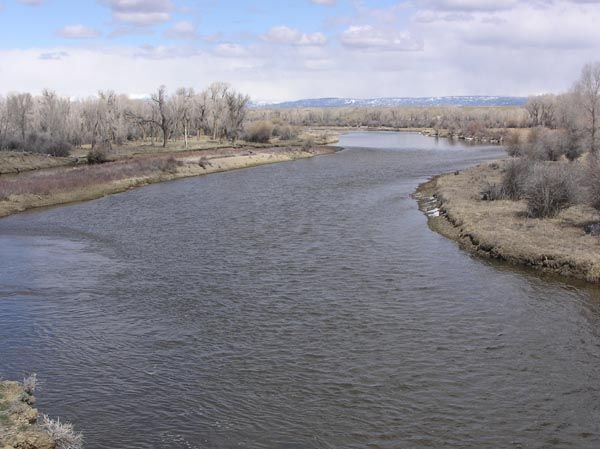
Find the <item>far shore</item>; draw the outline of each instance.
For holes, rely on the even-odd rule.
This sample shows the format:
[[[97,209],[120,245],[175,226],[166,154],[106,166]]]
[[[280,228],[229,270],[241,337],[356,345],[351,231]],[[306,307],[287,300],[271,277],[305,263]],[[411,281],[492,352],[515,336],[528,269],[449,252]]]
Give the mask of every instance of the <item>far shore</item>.
[[[26,171],[22,169],[15,174],[7,174],[0,176],[0,218],[30,209],[86,201],[149,184],[196,176],[312,157],[336,152],[338,148],[331,146],[315,146],[311,147],[289,146],[258,147],[226,148],[179,151],[166,151],[135,155],[98,165],[63,165],[49,158],[49,165]]]
[[[505,261],[511,264],[530,267],[542,272],[583,280],[593,283],[600,283],[600,239],[585,232],[585,227],[599,221],[597,212],[587,206],[579,205],[568,208],[554,218],[536,219],[526,217],[526,201],[483,201],[480,197],[480,190],[483,182],[499,182],[505,159],[470,168],[465,171],[440,175],[420,185],[415,195],[421,210],[427,215],[430,229],[459,243],[461,247],[478,256]]]
[[[303,132],[302,138],[296,141],[275,141],[264,144],[241,142],[235,145],[229,145],[210,140],[205,137],[193,141],[187,149],[178,141],[172,141],[165,149],[152,142],[122,145],[111,152],[109,162],[97,165],[88,165],[85,157],[90,148],[83,147],[76,150],[71,157],[54,157],[30,153],[10,152],[0,152],[0,218],[31,209],[91,200],[149,184],[177,179],[317,156],[336,152],[340,134],[354,132],[408,132],[419,133],[429,137],[458,138],[447,131],[427,128],[353,127],[348,126],[332,127],[307,127]]]

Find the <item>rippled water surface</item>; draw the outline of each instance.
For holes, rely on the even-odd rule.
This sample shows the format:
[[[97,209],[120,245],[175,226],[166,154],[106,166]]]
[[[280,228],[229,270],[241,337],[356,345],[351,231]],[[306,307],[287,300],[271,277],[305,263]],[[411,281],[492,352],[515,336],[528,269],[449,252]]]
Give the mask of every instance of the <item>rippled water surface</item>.
[[[343,151],[338,154],[155,185],[86,203],[21,214],[0,220],[0,375],[10,379],[34,370],[43,381],[38,403],[40,409],[73,422],[85,435],[88,448],[498,448],[600,448],[600,301],[596,290],[543,278],[472,258],[453,243],[430,231],[410,194],[428,176],[499,157],[499,148],[455,145],[413,134],[355,133],[342,138]]]

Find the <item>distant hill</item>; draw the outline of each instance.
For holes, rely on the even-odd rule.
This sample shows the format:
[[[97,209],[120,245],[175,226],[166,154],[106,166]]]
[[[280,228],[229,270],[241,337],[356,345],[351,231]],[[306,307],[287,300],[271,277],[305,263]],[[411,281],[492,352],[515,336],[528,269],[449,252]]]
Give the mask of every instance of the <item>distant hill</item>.
[[[443,97],[396,97],[365,99],[343,98],[329,98],[307,99],[277,103],[252,103],[251,106],[255,108],[323,108],[346,107],[383,107],[406,106],[421,107],[438,106],[522,106],[527,102],[527,98],[523,97],[491,96],[445,96]]]

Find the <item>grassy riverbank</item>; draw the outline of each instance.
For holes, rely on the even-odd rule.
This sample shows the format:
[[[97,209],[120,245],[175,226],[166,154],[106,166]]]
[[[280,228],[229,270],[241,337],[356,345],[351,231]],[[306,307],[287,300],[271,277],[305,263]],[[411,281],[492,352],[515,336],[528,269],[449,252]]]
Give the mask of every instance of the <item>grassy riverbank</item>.
[[[70,425],[51,420],[45,416],[40,419],[38,411],[34,406],[35,400],[33,394],[35,387],[35,377],[31,377],[22,382],[0,381],[0,449],[54,449],[60,447],[67,447],[75,449],[81,447],[81,436],[75,433]]]
[[[159,153],[139,154],[98,165],[62,166],[0,177],[0,217],[34,208],[89,200],[141,186],[153,183],[267,164],[294,160],[332,153],[337,150],[332,147],[321,146],[312,148],[294,147],[240,148],[225,148],[189,151],[168,151]]]
[[[499,183],[506,160],[474,167],[457,174],[447,174],[436,177],[418,188],[416,196],[420,207],[428,216],[429,226],[435,231],[460,243],[462,247],[479,256],[503,260],[513,264],[532,267],[538,270],[598,283],[600,279],[600,238],[586,233],[585,227],[598,221],[598,213],[590,207],[580,204],[567,208],[554,217],[540,219],[528,217],[526,201],[511,201],[507,200],[485,201],[480,198],[481,186],[487,183]]]

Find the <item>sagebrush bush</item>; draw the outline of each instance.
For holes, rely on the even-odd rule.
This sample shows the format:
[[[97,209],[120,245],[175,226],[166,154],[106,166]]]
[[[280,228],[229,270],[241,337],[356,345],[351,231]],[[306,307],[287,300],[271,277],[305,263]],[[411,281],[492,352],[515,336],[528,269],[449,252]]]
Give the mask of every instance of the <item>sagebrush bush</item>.
[[[505,199],[506,197],[504,190],[502,185],[497,184],[487,182],[489,183],[485,183],[480,193],[481,199],[485,201],[495,201]]]
[[[198,163],[201,168],[205,169],[209,166],[212,166],[212,164],[208,159],[206,156],[202,156],[199,161]]]
[[[56,444],[56,449],[79,449],[83,448],[83,435],[75,431],[72,425],[68,423],[61,423],[59,419],[54,420],[49,418],[47,415],[43,415],[41,426],[44,431],[47,432],[50,437]]]
[[[108,157],[107,153],[105,149],[101,147],[97,147],[90,150],[87,155],[87,160],[88,164],[100,164],[108,162]]]
[[[248,125],[245,131],[244,138],[247,142],[264,143],[268,143],[272,135],[273,131],[273,123],[266,121],[258,121]]]
[[[502,177],[501,186],[502,192],[505,198],[513,200],[518,200],[524,198],[527,182],[532,170],[533,164],[531,161],[523,158],[519,158],[509,162],[506,166]]]
[[[590,155],[587,162],[587,166],[585,168],[585,184],[587,200],[588,204],[594,208],[600,211],[600,156],[596,155]]]
[[[72,149],[72,145],[67,142],[61,141],[57,141],[49,144],[47,148],[45,153],[52,156],[57,157],[67,157],[71,155]]]
[[[26,393],[31,395],[35,392],[37,385],[37,375],[34,373],[23,379],[23,389]]]
[[[57,157],[67,157],[70,155],[73,148],[71,144],[65,141],[52,138],[43,134],[31,133],[27,138],[24,144],[25,150],[34,153],[51,155]]]
[[[520,136],[517,132],[512,132],[507,134],[505,141],[505,145],[507,153],[512,157],[518,157],[523,155],[523,151],[522,144]]]
[[[23,151],[25,150],[25,146],[23,142],[19,140],[15,139],[10,139],[4,144],[4,148],[7,150],[12,151]]]
[[[527,183],[525,195],[527,202],[527,212],[529,217],[536,218],[541,218],[552,217],[562,210],[568,207],[574,203],[576,196],[575,181],[572,171],[567,167],[559,165],[552,165],[536,163],[533,169]]]
[[[310,137],[308,137],[304,139],[303,138],[302,147],[304,150],[308,150],[312,149],[315,145],[315,141],[314,138]]]
[[[573,161],[579,158],[583,153],[582,139],[578,131],[574,129],[567,129],[563,134],[563,144],[565,148],[565,156],[569,161]]]
[[[180,164],[178,162],[173,156],[170,157],[162,161],[160,168],[160,170],[166,173],[172,174],[176,174],[177,172],[177,168]]]
[[[293,127],[289,125],[276,125],[273,129],[272,136],[276,137],[280,137],[280,139],[285,140],[291,140],[295,139],[298,135],[298,131]]]

